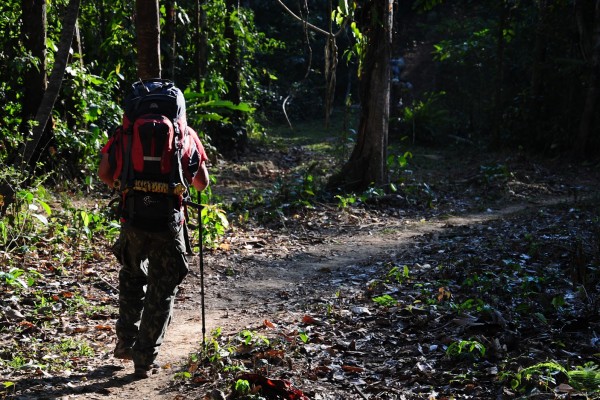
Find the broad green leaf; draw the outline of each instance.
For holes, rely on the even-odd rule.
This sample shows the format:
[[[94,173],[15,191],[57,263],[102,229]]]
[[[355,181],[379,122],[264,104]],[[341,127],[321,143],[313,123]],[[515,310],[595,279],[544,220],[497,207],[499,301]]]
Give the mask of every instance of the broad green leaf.
[[[51,207],[45,202],[38,199],[37,202],[38,204],[42,206],[47,215],[51,215],[52,213]]]

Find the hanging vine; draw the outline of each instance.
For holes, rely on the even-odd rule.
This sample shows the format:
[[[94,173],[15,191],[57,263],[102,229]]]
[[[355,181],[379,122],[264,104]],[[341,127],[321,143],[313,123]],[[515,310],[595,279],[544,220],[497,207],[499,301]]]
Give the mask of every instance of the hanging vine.
[[[338,50],[336,42],[336,37],[340,35],[344,30],[346,23],[349,18],[349,14],[339,12],[339,7],[336,15],[345,15],[340,18],[335,18],[340,27],[338,31],[333,34],[333,28],[332,19],[329,17],[329,27],[328,31],[318,27],[308,22],[308,5],[306,0],[304,0],[304,7],[306,10],[306,15],[297,15],[284,4],[282,0],[276,0],[284,9],[288,13],[295,19],[303,24],[305,34],[309,50],[309,62],[307,66],[307,70],[303,80],[307,78],[311,70],[312,58],[312,48],[311,48],[308,34],[309,30],[326,36],[324,73],[325,79],[325,125],[328,126],[335,96],[336,74],[338,59]],[[283,106],[283,111],[290,128],[292,127],[285,108],[289,99],[293,96],[293,91],[284,99]],[[332,15],[331,0],[329,3],[330,10],[329,15]]]
[[[335,98],[336,73],[338,58],[338,50],[336,42],[336,38],[334,35],[330,35],[325,46],[325,69],[324,73],[326,82],[325,105],[325,126],[329,127],[329,119],[332,111],[334,98]]]

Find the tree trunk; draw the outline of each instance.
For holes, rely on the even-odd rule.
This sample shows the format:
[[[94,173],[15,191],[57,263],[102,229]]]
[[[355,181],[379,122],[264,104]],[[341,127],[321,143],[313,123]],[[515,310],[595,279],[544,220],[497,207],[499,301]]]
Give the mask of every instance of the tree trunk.
[[[21,30],[24,45],[27,50],[39,61],[39,65],[31,65],[26,70],[24,74],[24,93],[22,114],[22,122],[20,127],[20,131],[29,133],[31,130],[29,123],[34,118],[42,100],[47,84],[47,78],[46,41],[47,33],[46,0],[22,0],[22,18],[23,24]],[[44,149],[53,139],[51,124],[47,124],[47,129],[43,130],[39,141],[41,145],[35,149],[32,159],[38,160],[42,152],[38,149]]]
[[[165,72],[166,78],[174,81],[175,79],[176,42],[176,30],[177,22],[175,4],[175,0],[168,0],[166,3],[166,12],[165,35],[165,44],[163,47],[167,52],[165,59]]]
[[[333,18],[329,18],[328,35],[325,45],[324,70],[325,84],[325,128],[329,128],[330,121],[330,117],[332,113],[334,100],[335,100],[336,78],[336,74],[338,58],[338,50],[335,37],[333,31]],[[332,0],[329,0],[328,5],[328,15],[332,15],[333,6],[332,4]]]
[[[361,110],[357,141],[349,160],[343,167],[340,174],[334,176],[329,183],[329,187],[337,187],[347,190],[363,190],[372,185],[381,186],[388,185],[387,157],[390,87],[390,67],[393,19],[393,0],[371,0],[365,5],[364,18],[370,24],[361,28],[368,36],[368,45],[362,70],[359,91]]]
[[[204,1],[196,0],[196,31],[195,50],[196,52],[195,57],[197,65],[196,70],[197,90],[201,92],[201,83],[206,73],[207,57],[206,51],[207,47],[207,39],[206,30],[207,26],[206,18],[206,14],[203,9]]]
[[[144,79],[161,78],[160,49],[159,0],[136,0],[136,24],[137,46],[137,66],[138,78]]]
[[[227,11],[226,24],[224,32],[224,38],[228,43],[228,60],[224,74],[224,77],[229,89],[225,97],[228,100],[235,104],[239,104],[241,100],[240,85],[240,80],[239,43],[233,25],[232,17],[235,13],[237,8],[236,0],[226,0]]]
[[[598,106],[598,100],[600,92],[600,0],[596,0],[595,6],[593,36],[592,41],[593,45],[590,64],[590,72],[588,81],[588,85],[585,103],[580,122],[578,137],[574,145],[573,152],[576,158],[581,158],[585,156],[592,133],[595,127],[596,113]]]
[[[25,144],[22,155],[22,168],[26,168],[31,162],[35,151],[38,145],[51,114],[61,86],[65,71],[74,34],[81,0],[70,0],[66,10],[64,19],[62,25],[63,28],[53,68],[49,79],[49,83],[36,114],[35,119],[37,123],[33,130],[32,139]]]
[[[45,0],[22,0],[22,18],[23,24],[21,30],[24,46],[40,63],[36,66],[32,66],[25,71],[24,78],[25,88],[23,106],[23,121],[25,122],[35,116],[47,84],[46,78],[46,28],[47,24],[46,17],[46,4]]]

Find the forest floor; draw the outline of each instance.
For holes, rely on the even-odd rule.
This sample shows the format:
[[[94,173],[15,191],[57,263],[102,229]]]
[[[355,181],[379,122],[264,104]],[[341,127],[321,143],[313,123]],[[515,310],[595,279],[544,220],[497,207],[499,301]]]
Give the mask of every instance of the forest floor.
[[[28,305],[11,303],[8,288],[1,291],[2,306],[17,308],[23,318],[4,316],[0,325],[0,343],[44,341],[67,335],[94,343],[94,355],[71,357],[71,368],[59,372],[36,367],[12,369],[0,363],[0,381],[6,384],[0,398],[22,399],[219,399],[226,398],[307,399],[412,399],[595,398],[600,388],[600,339],[599,288],[600,244],[599,165],[573,165],[561,160],[546,160],[515,153],[484,153],[472,147],[414,148],[408,166],[401,170],[397,194],[370,193],[351,203],[350,196],[333,199],[307,198],[306,204],[286,203],[286,192],[307,190],[308,174],[323,176],[333,161],[313,145],[288,143],[284,146],[265,147],[242,155],[236,163],[221,161],[210,169],[219,175],[213,190],[230,209],[246,210],[230,216],[232,225],[217,248],[204,250],[206,350],[202,351],[202,324],[200,276],[197,257],[178,295],[174,316],[157,360],[160,367],[148,379],[134,380],[132,363],[113,359],[115,311],[87,317],[54,316],[61,322],[44,327],[28,324]],[[44,285],[56,293],[83,292],[88,301],[116,305],[117,263],[108,255],[77,273],[54,283],[48,276]],[[233,392],[236,384],[240,390],[247,381],[251,393],[244,397]],[[269,205],[268,193],[283,199],[276,208]],[[304,178],[299,184],[281,182],[296,177]],[[309,173],[296,169],[311,162]],[[2,359],[10,350],[0,344]],[[105,242],[99,252],[108,253]],[[22,327],[12,332],[8,325]]]

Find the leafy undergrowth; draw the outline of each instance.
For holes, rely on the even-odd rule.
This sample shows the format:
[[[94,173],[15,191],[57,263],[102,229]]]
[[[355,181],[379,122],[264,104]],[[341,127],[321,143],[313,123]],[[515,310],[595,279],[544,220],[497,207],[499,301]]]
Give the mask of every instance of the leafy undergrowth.
[[[0,372],[2,387],[0,398],[16,392],[17,381],[28,377],[41,380],[51,378],[57,375],[66,376],[89,369],[98,363],[95,359],[112,340],[117,292],[113,278],[116,273],[115,264],[107,262],[110,256],[104,244],[118,234],[118,225],[110,221],[107,210],[100,210],[95,201],[76,205],[71,200],[76,195],[53,196],[40,186],[32,191],[22,190],[16,194],[21,197],[10,208],[2,221],[2,242],[0,278]],[[101,241],[93,240],[102,237]]]
[[[436,221],[442,228],[423,231],[388,254],[335,271],[318,270],[295,292],[277,294],[287,300],[277,314],[269,315],[260,324],[233,332],[213,331],[205,349],[199,349],[180,370],[175,371],[166,392],[178,399],[211,398],[293,399],[595,398],[600,390],[599,310],[600,212],[596,196],[598,180],[597,167],[577,168],[532,160],[519,155],[483,155],[476,152],[418,149],[408,164],[397,163],[394,175],[398,192],[388,194],[373,189],[364,193],[322,196],[319,190],[330,162],[310,148],[294,147],[249,153],[240,163],[223,165],[215,189],[220,195],[233,227],[208,255],[226,260],[231,252],[248,250],[276,261],[285,236],[288,254],[316,243],[339,242],[359,232],[394,238],[396,233]],[[0,398],[26,393],[29,388],[75,387],[94,375],[106,361],[113,341],[116,300],[116,266],[105,246],[115,235],[105,211],[91,204],[81,207],[53,205],[44,230],[28,230],[28,236],[0,253],[3,263],[0,273],[0,372],[4,386]],[[234,261],[222,274],[237,279],[252,279]],[[108,395],[108,388],[88,386],[84,391]]]

